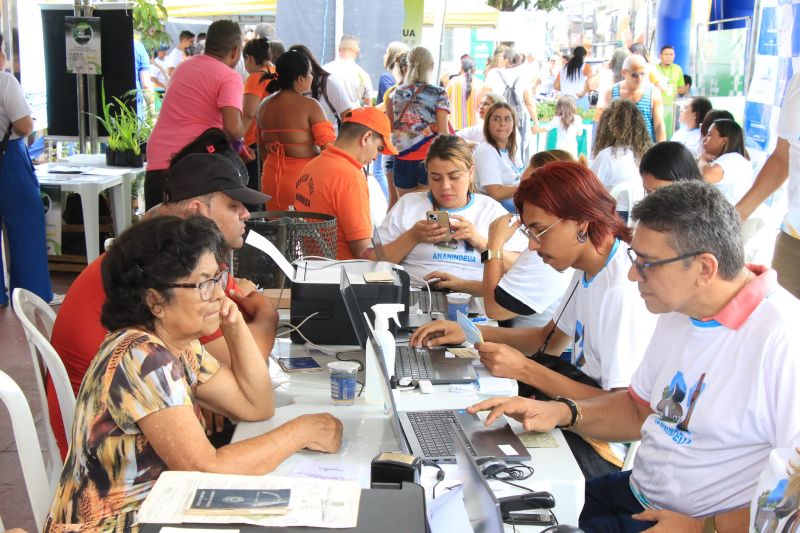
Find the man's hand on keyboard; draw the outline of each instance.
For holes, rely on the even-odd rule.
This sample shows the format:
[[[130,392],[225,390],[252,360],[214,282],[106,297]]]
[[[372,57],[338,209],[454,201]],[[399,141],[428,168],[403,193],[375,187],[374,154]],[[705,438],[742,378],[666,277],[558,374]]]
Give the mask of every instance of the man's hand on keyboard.
[[[417,329],[412,335],[409,341],[410,346],[419,346],[432,347],[450,344],[460,344],[466,341],[462,330],[458,324],[453,321],[435,320]]]
[[[434,280],[438,280],[434,283],[432,283],[433,287],[437,289],[448,289],[454,292],[466,292],[469,288],[464,279],[458,277],[448,272],[442,271],[434,271],[425,276],[425,280],[431,282]]]
[[[482,342],[475,346],[479,353],[481,362],[490,372],[493,376],[518,379],[523,376],[529,362],[527,358],[519,351],[505,344],[489,342]]]
[[[489,427],[500,415],[506,415],[522,423],[526,431],[546,432],[557,426],[563,426],[569,423],[572,415],[568,406],[561,402],[545,402],[519,397],[494,397],[469,407],[467,411],[472,414],[482,411],[490,411],[484,423]]]

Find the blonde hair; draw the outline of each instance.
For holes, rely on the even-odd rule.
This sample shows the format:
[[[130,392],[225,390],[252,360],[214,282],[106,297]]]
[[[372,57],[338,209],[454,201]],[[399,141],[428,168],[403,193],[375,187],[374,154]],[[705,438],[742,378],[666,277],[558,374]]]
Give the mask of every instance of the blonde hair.
[[[386,57],[384,64],[385,70],[392,71],[396,63],[401,55],[409,51],[409,48],[404,42],[395,41],[388,44],[385,55]]]
[[[404,81],[405,84],[423,83],[430,83],[430,78],[433,70],[434,62],[433,56],[427,48],[420,46],[412,47],[408,54],[408,69]]]
[[[514,110],[507,102],[500,102],[493,104],[486,112],[483,127],[483,132],[486,142],[495,148],[499,154],[500,149],[495,140],[490,136],[489,126],[492,115],[500,109],[507,109],[511,114],[513,126],[512,131],[507,142],[507,148],[509,157],[513,162],[517,149],[517,140],[516,115]]]
[[[577,112],[576,100],[571,95],[564,95],[557,100],[556,107],[556,116],[560,117],[561,123],[564,129],[567,129],[575,123]]]
[[[567,151],[559,149],[552,149],[554,150],[541,151],[534,154],[530,160],[529,165],[535,169],[544,166],[545,164],[557,161],[562,161],[577,162],[573,155]]]

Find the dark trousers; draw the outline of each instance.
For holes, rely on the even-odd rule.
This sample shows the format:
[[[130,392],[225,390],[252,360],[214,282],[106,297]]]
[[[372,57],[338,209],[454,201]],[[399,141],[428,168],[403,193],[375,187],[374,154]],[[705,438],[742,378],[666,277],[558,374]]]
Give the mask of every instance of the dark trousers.
[[[145,176],[144,188],[145,198],[145,209],[147,210],[163,202],[163,197],[164,187],[168,173],[168,169],[163,169],[159,170],[147,170]]]
[[[578,435],[569,431],[563,431],[562,433],[584,476],[587,480],[613,473],[618,473],[621,469],[613,464],[607,461],[596,452],[594,448]]]
[[[588,480],[585,486],[585,503],[579,519],[579,527],[587,533],[639,533],[653,526],[654,522],[636,520],[630,516],[645,510],[632,493],[629,483],[630,471],[611,474]]]

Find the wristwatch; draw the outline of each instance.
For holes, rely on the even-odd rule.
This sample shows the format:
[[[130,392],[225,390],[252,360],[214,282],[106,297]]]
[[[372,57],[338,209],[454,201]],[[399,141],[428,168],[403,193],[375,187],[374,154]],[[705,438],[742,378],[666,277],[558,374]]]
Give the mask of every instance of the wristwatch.
[[[490,250],[488,249],[481,252],[481,263],[485,263],[490,260],[494,259],[498,259],[503,260],[503,253],[502,249],[500,250]]]

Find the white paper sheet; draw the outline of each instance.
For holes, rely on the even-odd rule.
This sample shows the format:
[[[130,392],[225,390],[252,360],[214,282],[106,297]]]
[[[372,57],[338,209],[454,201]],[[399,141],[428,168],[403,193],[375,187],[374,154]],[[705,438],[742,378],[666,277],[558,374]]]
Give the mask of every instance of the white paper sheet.
[[[168,524],[191,523],[216,524],[225,523],[244,523],[265,526],[280,527],[297,526],[335,528],[356,527],[361,491],[357,483],[350,481],[338,481],[282,477],[278,476],[244,476],[190,472],[168,471],[161,474],[141,507],[138,518],[140,523],[161,523]],[[286,515],[270,516],[224,516],[184,514],[198,488],[274,489],[279,488],[291,489],[289,511]]]
[[[245,243],[258,249],[267,254],[279,267],[290,280],[295,280],[295,271],[291,264],[275,246],[271,241],[254,231],[250,231],[246,238]]]

